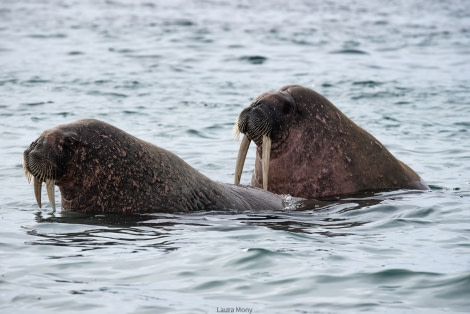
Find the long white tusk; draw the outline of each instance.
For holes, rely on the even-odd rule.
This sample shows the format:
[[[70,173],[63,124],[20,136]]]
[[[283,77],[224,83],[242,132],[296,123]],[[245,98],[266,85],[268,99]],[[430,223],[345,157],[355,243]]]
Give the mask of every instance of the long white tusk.
[[[33,179],[34,192],[37,203],[40,209],[41,207],[42,209],[41,199],[41,195],[42,183],[43,181],[34,176]]]
[[[246,135],[244,135],[238,152],[237,161],[236,159],[235,176],[234,182],[236,185],[240,184],[240,181],[243,169],[247,154],[251,141]]]
[[[271,145],[271,140],[268,136],[264,135],[263,134],[262,153],[262,162],[263,182],[263,189],[266,190],[268,189],[268,183],[269,165],[270,161]]]
[[[46,187],[49,201],[52,207],[53,211],[57,210],[56,209],[55,202],[55,182],[53,179],[49,179],[47,180],[46,181]]]

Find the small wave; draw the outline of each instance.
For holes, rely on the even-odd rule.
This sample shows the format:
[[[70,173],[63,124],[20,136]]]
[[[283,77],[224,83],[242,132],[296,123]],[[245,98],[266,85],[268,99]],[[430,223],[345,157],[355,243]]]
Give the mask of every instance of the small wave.
[[[198,130],[194,129],[189,129],[186,131],[186,135],[187,134],[194,137],[201,138],[211,138],[202,132]]]
[[[130,55],[126,56],[129,58],[142,59],[146,59],[153,60],[162,59],[162,56],[157,54],[141,55],[133,54],[135,55]]]
[[[26,81],[24,81],[24,84],[44,84],[52,82],[49,80],[42,79],[38,77],[34,77]]]
[[[42,102],[38,102],[24,103],[21,105],[26,106],[32,107],[39,106],[47,104],[51,104],[55,102],[52,101],[44,101]]]
[[[370,54],[362,50],[356,49],[340,49],[342,50],[337,50],[329,52],[332,54],[343,54],[360,55],[366,55]]]
[[[365,81],[357,81],[352,83],[352,85],[362,86],[367,87],[374,87],[379,86],[384,84],[381,82],[371,80],[367,80]]]
[[[60,33],[57,33],[53,34],[33,34],[26,36],[30,38],[42,39],[59,38],[66,38],[67,36],[66,34]]]
[[[5,80],[0,80],[0,86],[3,86],[7,84],[17,84],[18,82],[18,80],[16,79],[7,79]]]
[[[265,63],[267,60],[267,58],[263,56],[255,55],[253,56],[243,56],[238,59],[241,61],[247,62],[249,63],[258,65],[261,64]]]
[[[68,52],[68,55],[74,56],[79,55],[84,55],[84,52],[80,51],[72,51]]]
[[[116,49],[111,47],[107,49],[109,50],[107,51],[111,52],[115,52],[124,54],[131,53],[135,52],[135,50],[127,48],[120,49]]]
[[[128,95],[123,93],[109,92],[93,91],[91,91],[87,93],[88,95],[99,96],[108,96],[122,98],[127,98],[128,96]]]
[[[192,26],[196,25],[196,23],[188,19],[171,19],[173,20],[166,21],[164,24],[168,26],[174,25],[177,26]]]

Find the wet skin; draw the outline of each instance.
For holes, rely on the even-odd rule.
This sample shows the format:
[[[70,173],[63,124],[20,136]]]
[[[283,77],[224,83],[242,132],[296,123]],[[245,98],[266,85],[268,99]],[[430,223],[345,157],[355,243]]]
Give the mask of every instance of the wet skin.
[[[252,104],[241,112],[235,126],[236,131],[244,134],[237,160],[235,175],[235,184],[239,183],[247,150],[250,142],[254,141],[257,146],[255,169],[251,182],[252,186],[262,188],[277,194],[288,194],[309,199],[351,194],[363,191],[377,191],[395,189],[429,189],[417,173],[408,166],[397,159],[374,137],[347,117],[326,98],[312,90],[299,86],[293,85],[284,87],[277,91],[265,93],[257,97]]]

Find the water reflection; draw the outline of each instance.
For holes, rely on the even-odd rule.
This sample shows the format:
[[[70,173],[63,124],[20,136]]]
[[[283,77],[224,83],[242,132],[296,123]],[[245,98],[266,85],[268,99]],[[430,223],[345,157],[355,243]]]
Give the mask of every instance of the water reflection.
[[[50,224],[44,228],[35,228],[26,232],[39,238],[39,239],[30,243],[34,245],[46,245],[76,247],[81,248],[82,251],[105,249],[112,247],[121,247],[134,252],[156,248],[166,251],[171,251],[177,249],[174,244],[170,239],[170,234],[166,228],[174,225],[173,223],[163,219],[153,223],[150,226],[142,225],[146,220],[155,218],[142,215],[86,215],[78,213],[68,212],[62,212],[59,214],[51,214],[44,218],[42,212],[37,212],[35,217],[40,226]]]
[[[366,193],[347,197],[328,200],[306,200],[290,199],[291,204],[284,211],[258,212],[253,211],[237,212],[218,211],[174,214],[157,213],[151,214],[118,215],[114,214],[98,214],[92,215],[65,211],[46,214],[41,211],[37,211],[35,219],[40,226],[27,232],[39,238],[30,244],[39,245],[71,246],[80,248],[84,251],[101,249],[116,246],[131,247],[135,251],[157,248],[166,251],[174,250],[178,248],[173,239],[178,239],[178,235],[191,229],[201,231],[214,230],[228,232],[232,230],[262,226],[270,229],[302,234],[318,234],[329,237],[354,235],[354,228],[368,223],[371,217],[366,215],[344,215],[347,213],[375,206],[387,199],[395,199],[411,192],[405,191],[396,191],[381,193]]]

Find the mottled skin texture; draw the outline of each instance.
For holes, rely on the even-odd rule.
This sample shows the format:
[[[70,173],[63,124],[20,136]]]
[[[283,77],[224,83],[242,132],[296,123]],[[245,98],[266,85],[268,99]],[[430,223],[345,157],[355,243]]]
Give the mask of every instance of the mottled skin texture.
[[[252,105],[241,112],[239,120],[245,120],[246,132],[257,144],[257,152],[255,164],[255,171],[252,178],[252,186],[262,187],[262,173],[261,166],[262,154],[260,138],[249,122],[267,119],[271,127],[270,136],[272,143],[268,190],[275,193],[307,198],[318,198],[355,193],[367,190],[385,190],[402,188],[409,189],[428,189],[426,185],[412,169],[397,159],[375,138],[348,118],[327,99],[314,91],[302,86],[284,86],[278,91],[263,94],[256,98]]]
[[[175,154],[137,138],[109,124],[96,120],[86,119],[47,130],[24,152],[25,166],[33,176],[39,175],[37,168],[44,169],[50,167],[54,170],[47,176],[53,176],[61,194],[62,202],[62,210],[67,210],[90,213],[183,212],[201,210],[273,210],[282,208],[282,197],[258,189],[214,182],[190,166]],[[40,165],[34,167],[33,163]]]

